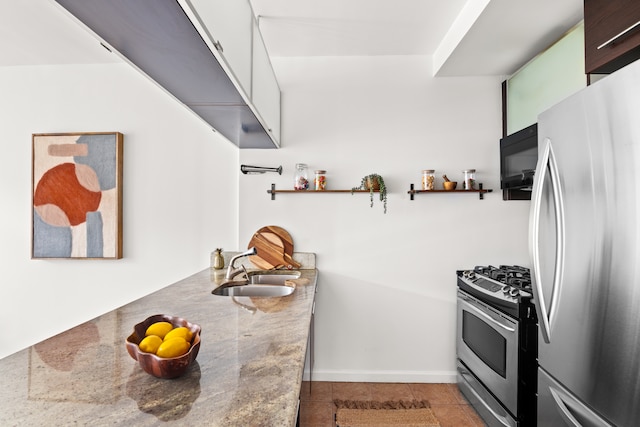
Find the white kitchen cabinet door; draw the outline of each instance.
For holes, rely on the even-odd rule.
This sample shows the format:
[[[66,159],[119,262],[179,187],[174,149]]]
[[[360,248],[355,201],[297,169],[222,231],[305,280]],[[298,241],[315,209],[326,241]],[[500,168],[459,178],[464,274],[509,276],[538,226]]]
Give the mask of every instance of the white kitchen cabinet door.
[[[252,24],[253,20],[252,11],[248,0],[187,0],[201,21],[212,41],[216,43],[218,52],[228,67],[227,71],[231,72],[244,91],[247,96],[251,97],[252,47]]]
[[[265,46],[256,22],[254,19],[253,44],[253,81],[252,102],[255,107],[262,118],[266,123],[268,132],[270,133],[278,145],[280,145],[281,95],[279,86]]]

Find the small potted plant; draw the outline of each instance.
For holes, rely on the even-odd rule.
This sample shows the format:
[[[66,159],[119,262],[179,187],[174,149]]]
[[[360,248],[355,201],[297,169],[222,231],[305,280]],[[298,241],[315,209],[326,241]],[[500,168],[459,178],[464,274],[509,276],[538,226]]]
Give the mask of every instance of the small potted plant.
[[[383,177],[378,174],[370,174],[363,177],[359,186],[352,188],[352,193],[357,190],[369,190],[370,194],[370,206],[373,207],[373,195],[375,191],[379,191],[380,199],[383,203],[384,212],[386,215],[387,209],[387,189]]]

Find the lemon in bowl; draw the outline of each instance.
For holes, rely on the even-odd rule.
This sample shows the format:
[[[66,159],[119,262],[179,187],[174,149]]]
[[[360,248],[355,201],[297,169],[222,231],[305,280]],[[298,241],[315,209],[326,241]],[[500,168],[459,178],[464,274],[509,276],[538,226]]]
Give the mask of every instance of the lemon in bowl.
[[[159,314],[150,317],[135,325],[133,333],[125,340],[127,351],[133,359],[138,361],[144,371],[159,378],[175,378],[184,374],[197,356],[200,346],[200,335],[201,329],[199,325],[189,322],[181,317]]]

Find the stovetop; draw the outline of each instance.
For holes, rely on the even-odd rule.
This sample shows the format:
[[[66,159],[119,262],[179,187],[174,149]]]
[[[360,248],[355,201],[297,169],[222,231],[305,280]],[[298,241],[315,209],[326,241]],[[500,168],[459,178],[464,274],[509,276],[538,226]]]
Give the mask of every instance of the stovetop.
[[[473,271],[477,275],[485,276],[503,284],[511,286],[510,288],[527,291],[531,291],[531,278],[529,269],[527,268],[515,265],[514,266],[500,265],[499,267],[489,266],[476,266]]]
[[[531,306],[532,289],[530,272],[527,268],[515,265],[502,265],[498,267],[490,266],[477,266],[472,270],[463,270],[457,271],[458,279],[458,287],[487,303],[502,310],[516,317],[520,317],[522,310],[521,305]]]

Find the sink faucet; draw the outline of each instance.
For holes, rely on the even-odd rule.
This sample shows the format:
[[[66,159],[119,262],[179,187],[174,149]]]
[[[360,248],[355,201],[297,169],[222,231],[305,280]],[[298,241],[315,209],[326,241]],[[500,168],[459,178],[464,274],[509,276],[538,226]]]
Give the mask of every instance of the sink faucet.
[[[257,254],[257,251],[255,247],[253,247],[248,250],[233,257],[230,262],[225,277],[226,280],[231,280],[238,275],[243,273],[245,274],[247,273],[246,269],[244,265],[242,265],[238,268],[234,268],[234,262],[238,259],[242,257],[253,255]]]

